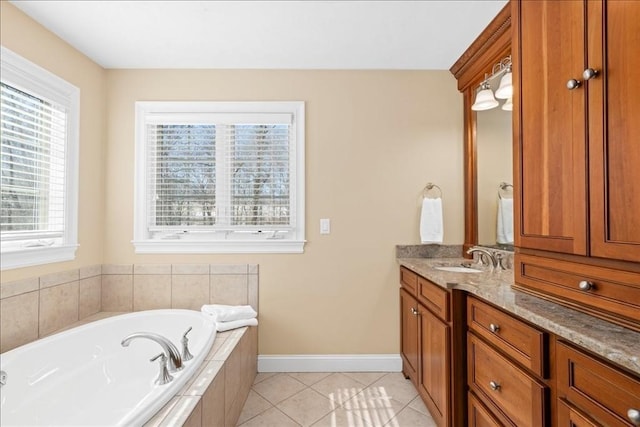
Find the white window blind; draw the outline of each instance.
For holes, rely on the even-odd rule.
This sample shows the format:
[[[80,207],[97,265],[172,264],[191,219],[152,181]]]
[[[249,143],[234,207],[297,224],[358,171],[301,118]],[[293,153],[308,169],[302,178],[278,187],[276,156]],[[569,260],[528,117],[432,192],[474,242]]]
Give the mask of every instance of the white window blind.
[[[4,240],[46,239],[60,239],[64,233],[65,201],[65,159],[64,155],[65,145],[66,112],[64,107],[38,98],[1,82],[0,102],[1,106],[1,130],[2,178],[0,191],[2,200],[1,215],[1,228]]]
[[[7,269],[74,259],[77,246],[77,201],[79,89],[2,46],[0,62],[0,150],[1,154],[0,221],[2,260],[2,269]]]
[[[138,130],[138,156],[143,158],[144,173],[138,175],[146,184],[142,187],[138,184],[138,193],[144,193],[144,207],[137,194],[137,219],[144,222],[143,230],[136,226],[136,246],[139,251],[150,251],[149,241],[159,242],[159,246],[172,246],[171,251],[180,251],[181,244],[196,252],[254,252],[261,243],[268,242],[271,251],[281,243],[294,241],[301,244],[304,220],[300,221],[302,190],[300,179],[300,123],[289,103],[186,103],[139,103],[137,122]],[[217,250],[214,246],[196,249],[193,242],[223,242]],[[230,242],[243,242],[240,248]]]

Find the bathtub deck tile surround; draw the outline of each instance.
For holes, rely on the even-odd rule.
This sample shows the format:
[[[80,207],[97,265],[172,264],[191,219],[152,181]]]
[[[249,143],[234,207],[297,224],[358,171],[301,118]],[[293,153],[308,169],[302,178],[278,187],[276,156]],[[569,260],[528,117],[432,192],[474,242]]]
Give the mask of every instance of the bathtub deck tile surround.
[[[256,375],[257,365],[257,327],[245,327],[217,334],[216,341],[221,340],[223,344],[218,346],[215,352],[211,351],[205,360],[204,365],[192,381],[179,392],[175,399],[171,401],[148,422],[144,427],[161,427],[186,426],[190,427],[233,426],[238,419]],[[250,354],[245,354],[249,351],[255,352]]]

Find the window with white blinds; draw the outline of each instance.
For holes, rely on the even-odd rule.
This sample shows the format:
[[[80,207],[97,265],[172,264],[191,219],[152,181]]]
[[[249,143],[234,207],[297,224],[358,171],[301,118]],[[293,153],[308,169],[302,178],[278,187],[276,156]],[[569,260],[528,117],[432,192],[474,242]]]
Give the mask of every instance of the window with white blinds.
[[[304,241],[303,157],[304,149],[304,104],[300,102],[259,102],[237,103],[203,102],[138,102],[136,108],[137,143],[136,224],[134,243],[138,252],[301,252]]]
[[[1,185],[0,227],[2,240],[2,269],[73,259],[77,245],[76,216],[77,203],[76,184],[77,120],[79,104],[79,93],[78,89],[3,47],[0,86]]]

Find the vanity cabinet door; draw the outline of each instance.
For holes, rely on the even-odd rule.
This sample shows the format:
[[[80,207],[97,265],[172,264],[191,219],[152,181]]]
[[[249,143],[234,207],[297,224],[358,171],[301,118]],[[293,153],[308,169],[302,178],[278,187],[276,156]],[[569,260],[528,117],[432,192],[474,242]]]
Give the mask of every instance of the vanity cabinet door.
[[[515,194],[519,199],[515,206],[516,246],[572,254],[587,255],[587,160],[585,91],[582,84],[571,90],[566,87],[569,80],[581,81],[585,63],[585,35],[584,2],[571,0],[550,1],[515,1],[513,17],[515,43],[513,51],[514,66],[517,71],[514,75],[514,105],[521,105],[514,109],[514,121],[515,159],[514,166]]]
[[[419,325],[418,306],[416,299],[405,290],[401,288],[400,293],[401,329],[401,355],[403,363],[403,374],[413,382],[414,386],[417,386],[418,374],[419,340],[419,334],[418,329]]]
[[[591,256],[630,261],[640,262],[640,157],[640,85],[638,81],[640,66],[640,1],[588,1],[587,5],[588,11],[588,68],[594,69],[598,74],[584,83],[588,93],[589,144],[591,228],[590,246]]]
[[[421,366],[418,390],[422,396],[429,411],[437,426],[441,427],[450,425],[450,392],[451,388],[450,343],[450,326],[442,321],[427,309],[420,307],[421,361]]]

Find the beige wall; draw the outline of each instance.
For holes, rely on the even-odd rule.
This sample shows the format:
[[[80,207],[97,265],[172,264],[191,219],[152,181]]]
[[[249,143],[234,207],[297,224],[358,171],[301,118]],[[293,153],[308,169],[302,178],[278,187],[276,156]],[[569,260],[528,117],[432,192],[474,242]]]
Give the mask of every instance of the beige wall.
[[[0,40],[2,45],[80,88],[81,97],[80,103],[79,206],[78,216],[79,220],[78,238],[80,246],[75,261],[45,265],[37,268],[26,268],[2,271],[2,282],[43,275],[48,273],[67,270],[87,265],[100,264],[102,260],[104,221],[104,163],[103,159],[106,117],[105,113],[106,83],[105,70],[74,49],[6,1],[0,1]]]
[[[2,282],[90,264],[189,263],[260,264],[260,354],[338,354],[399,353],[398,268],[395,259],[395,244],[418,244],[419,199],[426,183],[432,181],[443,189],[445,215],[445,244],[460,244],[463,240],[462,137],[462,103],[453,77],[446,71],[287,71],[185,70],[102,70],[6,3],[2,1],[2,43],[82,88],[80,211],[80,248],[78,261],[8,272]],[[307,244],[303,255],[135,255],[131,242],[133,229],[134,102],[138,100],[299,100],[306,102],[306,198]],[[319,235],[319,218],[331,218],[332,234]],[[104,129],[105,98],[107,123]]]
[[[105,263],[197,262],[254,263],[260,264],[260,354],[398,353],[398,272],[394,251],[396,244],[419,243],[418,223],[420,194],[428,180],[437,183],[443,190],[446,222],[445,243],[460,244],[463,238],[461,98],[457,91],[454,78],[446,71],[319,71],[183,70],[109,70],[107,169]],[[307,244],[303,255],[197,255],[182,256],[135,255],[131,242],[133,226],[134,104],[138,100],[300,100],[306,103],[306,196]],[[319,218],[331,218],[331,235],[319,235]]]

